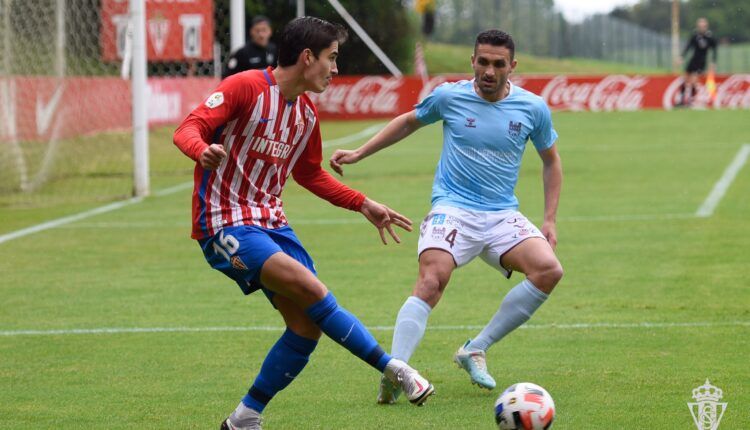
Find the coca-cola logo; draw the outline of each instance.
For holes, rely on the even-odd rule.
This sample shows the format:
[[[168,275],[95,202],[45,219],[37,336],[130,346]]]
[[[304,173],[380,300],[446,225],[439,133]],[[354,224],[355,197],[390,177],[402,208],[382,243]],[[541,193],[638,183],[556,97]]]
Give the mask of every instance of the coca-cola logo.
[[[377,76],[366,76],[353,83],[332,83],[327,90],[322,93],[312,93],[308,94],[317,107],[319,111],[342,114],[398,114],[399,99],[400,95],[399,89],[403,83],[403,79]]]
[[[678,77],[671,82],[665,91],[662,98],[662,107],[666,110],[670,110],[681,102],[683,97],[682,93],[683,89],[684,77]],[[690,107],[702,109],[708,107],[711,103],[711,97],[704,85],[697,83],[696,86],[696,92],[694,96],[691,96]]]
[[[713,101],[705,85],[700,82],[696,84],[696,95],[692,98],[691,106],[695,108],[705,108],[711,106],[715,108],[746,109],[750,108],[750,75],[744,74],[739,74],[730,76],[717,85],[716,95]],[[668,87],[663,96],[662,103],[663,108],[668,110],[673,108],[681,98],[682,85],[684,81],[682,76],[673,80]]]
[[[643,107],[643,101],[644,95],[642,89],[647,84],[647,79],[639,76],[613,75],[604,78],[597,82],[570,82],[566,76],[557,76],[547,83],[540,94],[552,109],[580,111],[588,110],[595,111],[620,111],[637,110]]]
[[[717,90],[716,97],[713,104],[714,108],[727,108],[736,109],[743,108],[745,109],[750,108],[750,75],[744,74],[742,75],[733,75],[717,86]]]

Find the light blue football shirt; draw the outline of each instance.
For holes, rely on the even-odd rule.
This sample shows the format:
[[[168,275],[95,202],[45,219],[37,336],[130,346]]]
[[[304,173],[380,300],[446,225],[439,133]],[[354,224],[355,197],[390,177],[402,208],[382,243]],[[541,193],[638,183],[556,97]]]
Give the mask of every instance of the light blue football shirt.
[[[426,125],[443,119],[443,148],[434,179],[432,194],[432,206],[442,204],[475,210],[486,211],[517,209],[519,203],[514,192],[526,143],[530,138],[538,152],[553,147],[558,136],[552,125],[550,110],[542,98],[511,83],[509,96],[500,101],[492,103],[481,98],[474,90],[473,81],[464,80],[441,85],[415,107],[417,119]]]

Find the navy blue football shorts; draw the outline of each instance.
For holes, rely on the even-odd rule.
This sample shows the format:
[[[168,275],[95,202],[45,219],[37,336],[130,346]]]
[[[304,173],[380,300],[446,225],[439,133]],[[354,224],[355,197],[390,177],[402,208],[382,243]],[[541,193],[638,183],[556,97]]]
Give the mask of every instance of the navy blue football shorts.
[[[276,229],[269,229],[256,226],[246,225],[242,226],[225,227],[211,238],[198,240],[208,264],[235,281],[246,295],[261,289],[270,301],[274,294],[260,283],[260,274],[263,264],[275,253],[282,252],[293,258],[312,272],[317,275],[312,258],[303,247],[291,227],[287,226]]]

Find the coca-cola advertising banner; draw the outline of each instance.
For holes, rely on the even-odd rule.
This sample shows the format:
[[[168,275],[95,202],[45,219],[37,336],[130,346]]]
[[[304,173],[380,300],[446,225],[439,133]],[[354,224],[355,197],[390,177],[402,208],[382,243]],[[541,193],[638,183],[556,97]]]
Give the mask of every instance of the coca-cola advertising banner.
[[[179,61],[191,59],[213,60],[213,7],[212,0],[146,0],[146,22],[147,56],[150,61]],[[129,0],[102,0],[101,13],[101,30],[100,41],[104,61],[118,61],[123,58],[126,47],[126,39],[129,17],[128,10]]]
[[[553,110],[588,111],[628,111],[644,109],[672,109],[678,100],[683,77],[671,75],[643,76],[616,75],[594,76],[542,76],[516,75],[511,78],[513,83],[541,96]],[[388,118],[408,111],[435,88],[442,83],[472,78],[467,76],[446,75],[433,77],[424,83],[417,77],[350,76],[336,77],[326,91],[320,94],[311,94],[322,119],[351,119]],[[713,101],[703,84],[698,84],[698,91],[693,103],[695,108],[715,108],[750,109],[750,75],[721,75],[716,77],[717,91]]]
[[[131,93],[129,81],[113,77],[79,77],[60,80],[52,77],[12,77],[0,79],[0,140],[22,140],[55,139],[119,129],[126,130],[131,127]],[[586,111],[628,111],[644,109],[672,109],[677,101],[683,77],[671,76],[568,76],[513,76],[513,83],[542,96],[553,110]],[[321,119],[357,119],[390,118],[413,109],[414,105],[442,83],[466,78],[466,76],[436,76],[424,82],[418,77],[344,76],[335,78],[327,90],[320,94],[310,94],[317,106]],[[201,77],[153,78],[148,80],[149,125],[177,124],[196,106],[203,102],[219,83],[217,79]],[[704,86],[700,85],[693,106],[701,108],[750,109],[750,74],[716,76],[717,90],[712,100]]]

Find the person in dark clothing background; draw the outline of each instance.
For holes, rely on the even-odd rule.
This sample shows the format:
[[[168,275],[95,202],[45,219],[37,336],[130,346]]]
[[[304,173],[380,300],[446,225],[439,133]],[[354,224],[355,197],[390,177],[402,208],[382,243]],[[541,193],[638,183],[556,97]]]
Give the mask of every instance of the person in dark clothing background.
[[[250,39],[247,44],[230,55],[225,68],[222,74],[222,79],[239,72],[252,69],[264,69],[269,66],[276,67],[278,54],[276,45],[270,41],[272,33],[271,23],[268,17],[258,15],[252,19],[249,31],[249,35]]]
[[[684,58],[691,49],[694,52],[686,67],[686,72],[684,82],[681,87],[681,92],[680,105],[685,106],[689,106],[692,102],[697,92],[696,86],[699,76],[706,74],[707,58],[709,49],[712,49],[712,61],[709,67],[711,73],[715,72],[715,66],[717,59],[717,45],[716,41],[708,27],[708,21],[704,18],[699,18],[696,23],[696,29],[683,52],[682,57]]]

